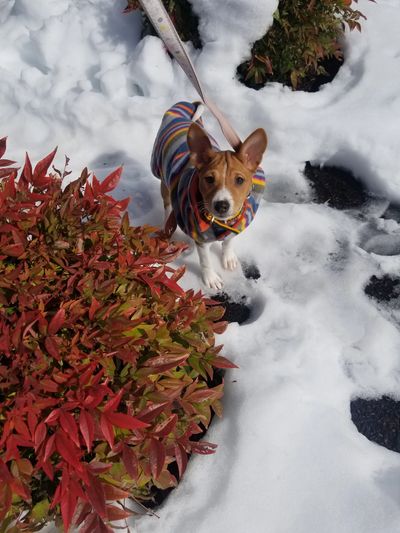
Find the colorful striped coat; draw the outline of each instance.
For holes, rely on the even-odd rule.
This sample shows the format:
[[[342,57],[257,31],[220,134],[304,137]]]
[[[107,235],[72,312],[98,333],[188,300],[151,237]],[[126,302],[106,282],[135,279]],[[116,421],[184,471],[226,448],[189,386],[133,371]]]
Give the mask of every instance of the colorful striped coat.
[[[164,116],[153,149],[151,165],[153,174],[164,182],[170,192],[172,206],[178,226],[198,243],[209,242],[226,239],[243,231],[252,221],[259,206],[265,187],[265,176],[263,170],[259,167],[253,178],[253,186],[251,192],[239,214],[234,218],[221,225],[218,221],[209,220],[199,209],[202,199],[198,185],[198,178],[196,170],[189,162],[190,153],[187,142],[187,134],[198,104],[179,102],[169,109]],[[220,150],[215,140],[208,134],[212,145],[215,150]],[[197,123],[203,126],[200,118]]]

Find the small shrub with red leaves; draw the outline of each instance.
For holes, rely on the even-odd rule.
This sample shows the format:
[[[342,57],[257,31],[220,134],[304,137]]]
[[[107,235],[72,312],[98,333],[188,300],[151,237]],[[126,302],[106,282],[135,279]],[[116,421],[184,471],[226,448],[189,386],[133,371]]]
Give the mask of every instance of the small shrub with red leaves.
[[[121,169],[117,169],[101,182],[84,170],[78,180],[62,186],[66,171],[49,170],[55,151],[32,167],[28,156],[21,172],[15,169],[12,162],[3,158],[7,142],[2,138],[0,146],[0,528],[2,532],[36,531],[52,519],[66,531],[73,527],[82,532],[113,532],[112,521],[124,519],[132,513],[120,501],[131,498],[144,502],[151,497],[154,487],[162,489],[175,486],[185,470],[189,453],[210,454],[217,446],[197,439],[208,425],[213,412],[220,416],[223,384],[211,385],[214,369],[235,366],[219,354],[214,334],[223,330],[226,323],[217,322],[223,311],[192,291],[183,291],[177,283],[183,272],[167,266],[183,249],[184,245],[171,243],[152,227],[131,227],[126,210],[128,200],[117,201],[109,194],[120,178]],[[172,474],[174,462],[179,476]]]

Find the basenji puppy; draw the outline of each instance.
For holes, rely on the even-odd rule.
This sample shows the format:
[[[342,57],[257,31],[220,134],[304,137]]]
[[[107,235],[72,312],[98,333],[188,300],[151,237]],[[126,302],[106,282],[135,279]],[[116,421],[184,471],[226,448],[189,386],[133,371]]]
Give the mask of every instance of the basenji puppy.
[[[204,130],[201,116],[204,106],[198,103],[179,102],[165,113],[154,145],[152,157],[152,172],[160,180],[166,220],[175,219],[180,228],[195,241],[199,257],[203,281],[209,289],[222,289],[223,279],[214,269],[211,262],[209,248],[211,243],[218,240],[222,241],[222,264],[225,269],[232,270],[238,266],[238,260],[232,246],[232,237],[245,229],[253,219],[262,197],[265,186],[265,175],[259,166],[267,146],[267,135],[263,129],[257,129],[243,142],[237,151],[220,150],[215,140]]]

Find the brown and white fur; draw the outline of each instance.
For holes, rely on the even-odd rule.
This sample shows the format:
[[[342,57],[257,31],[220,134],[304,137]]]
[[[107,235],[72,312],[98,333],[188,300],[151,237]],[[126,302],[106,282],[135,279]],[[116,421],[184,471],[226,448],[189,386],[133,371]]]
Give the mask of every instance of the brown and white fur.
[[[235,216],[241,209],[252,188],[252,178],[261,162],[262,158],[267,146],[267,135],[262,127],[251,133],[235,152],[229,150],[221,151],[215,151],[212,147],[210,140],[204,130],[195,122],[204,109],[200,104],[193,119],[193,124],[189,127],[187,140],[190,152],[190,164],[196,168],[199,175],[199,189],[204,203],[203,207],[213,216],[220,220],[225,221]],[[209,289],[221,289],[224,285],[221,277],[213,268],[210,256],[210,243],[195,243],[198,252],[203,282]],[[233,248],[233,237],[222,241],[222,264],[225,270],[234,270],[238,265],[238,260]],[[162,181],[161,190],[165,212],[165,220],[168,220],[171,210],[171,201],[168,189]]]

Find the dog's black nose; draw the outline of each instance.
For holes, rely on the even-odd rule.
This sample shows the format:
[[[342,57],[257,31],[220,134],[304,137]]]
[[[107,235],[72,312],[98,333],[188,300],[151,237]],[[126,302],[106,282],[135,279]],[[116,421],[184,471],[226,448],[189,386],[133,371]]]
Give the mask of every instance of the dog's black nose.
[[[230,207],[230,205],[228,201],[226,200],[221,200],[214,203],[214,207],[215,211],[221,215],[223,215],[227,213]]]

